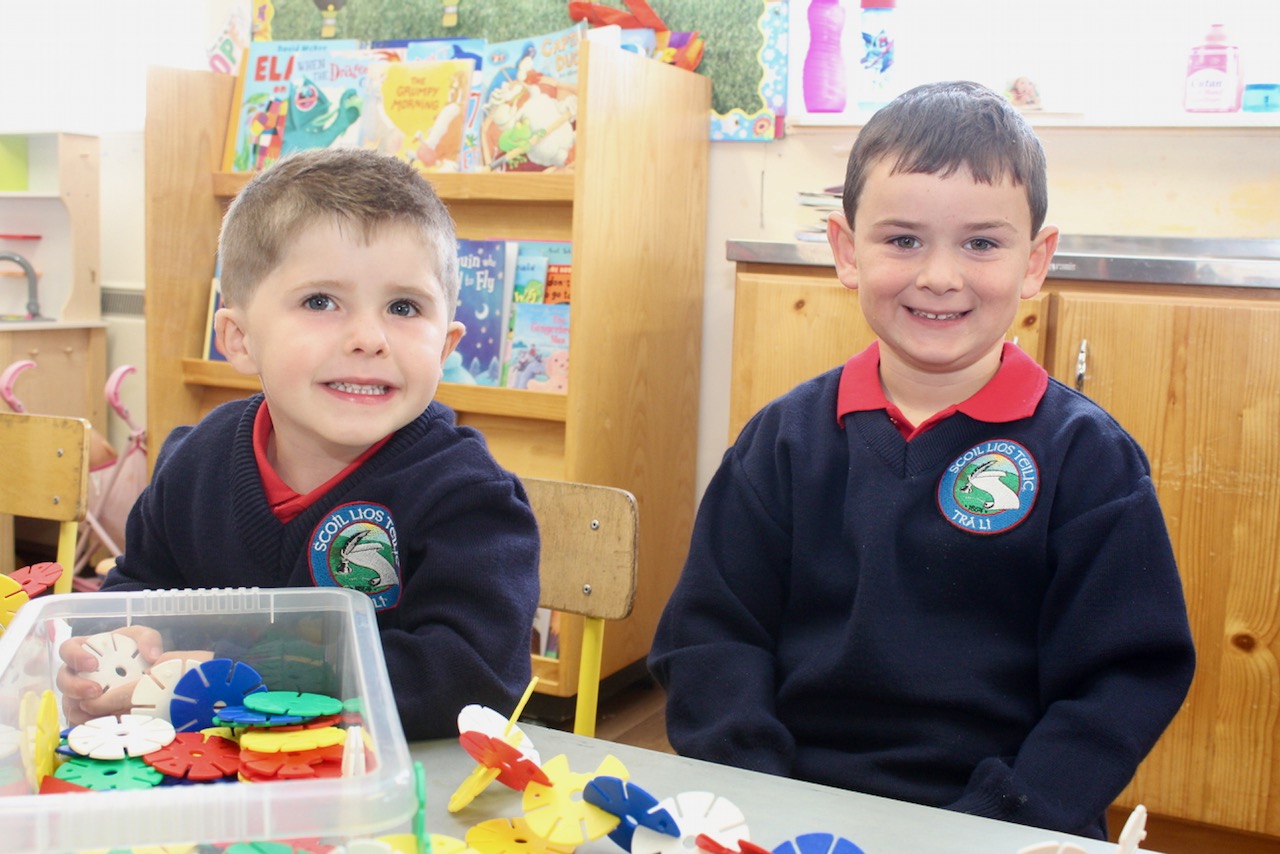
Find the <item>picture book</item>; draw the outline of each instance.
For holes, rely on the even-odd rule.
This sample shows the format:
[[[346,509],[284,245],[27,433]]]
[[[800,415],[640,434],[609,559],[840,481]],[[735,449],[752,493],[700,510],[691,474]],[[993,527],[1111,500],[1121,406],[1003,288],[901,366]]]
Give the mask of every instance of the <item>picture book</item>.
[[[502,374],[502,357],[505,328],[505,313],[508,297],[507,280],[512,277],[509,267],[507,241],[458,239],[460,281],[459,298],[455,318],[466,326],[466,331],[457,348],[462,358],[461,368],[474,384],[494,386],[500,385]]]
[[[581,24],[544,35],[488,44],[483,67],[484,93],[480,132],[482,168],[489,171],[571,171],[574,163],[577,102],[578,49],[585,27]]]
[[[472,61],[471,84],[467,96],[462,124],[462,142],[457,172],[479,172],[481,157],[479,137],[481,105],[483,90],[483,71],[487,42],[480,38],[452,38],[411,41],[405,48],[405,58],[411,60],[468,60]]]
[[[505,385],[510,388],[557,392],[567,392],[569,363],[570,310],[569,304],[515,303],[512,307],[512,329],[506,362]]]
[[[547,257],[547,265],[542,290],[542,297],[540,301],[548,303],[569,303],[570,280],[572,265],[572,245],[570,241],[520,241],[520,254]]]
[[[227,171],[255,171],[267,168],[285,153],[285,139],[290,124],[317,121],[321,113],[336,112],[330,121],[330,129],[345,130],[346,126],[337,124],[343,116],[350,117],[350,112],[342,113],[341,104],[321,103],[322,95],[313,81],[327,73],[327,62],[331,51],[352,51],[359,47],[355,40],[311,41],[253,41],[246,52],[243,69],[236,86],[237,93],[229,124],[223,167]],[[290,116],[290,109],[296,105],[297,113]]]
[[[473,61],[466,59],[442,60],[406,58],[400,61],[376,61],[369,66],[364,82],[365,120],[362,125],[361,145],[412,163],[422,173],[462,171],[466,113],[473,73]]]
[[[543,302],[550,304],[566,304],[570,302],[571,278],[572,271],[570,263],[548,263],[547,278],[545,285]]]
[[[546,255],[532,255],[521,251],[517,256],[512,299],[513,303],[542,303],[548,263]]]

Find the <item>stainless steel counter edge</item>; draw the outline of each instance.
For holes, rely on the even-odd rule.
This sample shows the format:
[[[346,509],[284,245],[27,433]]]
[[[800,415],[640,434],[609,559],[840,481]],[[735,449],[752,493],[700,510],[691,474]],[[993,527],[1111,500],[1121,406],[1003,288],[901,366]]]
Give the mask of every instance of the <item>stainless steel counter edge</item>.
[[[1189,238],[1160,238],[1081,236],[1063,236],[1052,262],[1050,278],[1096,281],[1280,288],[1280,240],[1204,240]],[[773,241],[731,240],[726,245],[728,260],[738,262],[834,267],[827,243]]]

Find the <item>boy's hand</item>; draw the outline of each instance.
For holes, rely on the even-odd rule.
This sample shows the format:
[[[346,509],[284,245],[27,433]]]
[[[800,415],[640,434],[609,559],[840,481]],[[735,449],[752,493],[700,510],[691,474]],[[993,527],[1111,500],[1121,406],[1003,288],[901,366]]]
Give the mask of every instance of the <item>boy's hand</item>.
[[[130,713],[132,706],[132,696],[140,674],[158,662],[177,657],[198,660],[209,660],[211,652],[176,651],[165,653],[159,633],[145,626],[130,626],[102,636],[69,638],[59,649],[63,664],[56,678],[57,687],[63,693],[63,707],[69,724],[74,726],[96,717]],[[111,657],[102,653],[104,638],[112,649],[137,645],[137,654],[131,667],[122,667],[112,675],[99,669],[111,665]]]

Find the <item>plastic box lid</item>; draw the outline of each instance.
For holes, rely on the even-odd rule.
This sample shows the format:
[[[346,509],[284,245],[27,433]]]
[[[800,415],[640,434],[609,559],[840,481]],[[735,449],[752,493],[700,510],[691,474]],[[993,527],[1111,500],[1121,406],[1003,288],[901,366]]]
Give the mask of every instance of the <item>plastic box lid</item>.
[[[0,846],[7,852],[49,852],[191,843],[226,843],[323,837],[359,838],[402,830],[409,825],[418,807],[412,766],[388,679],[373,607],[365,596],[340,588],[251,589],[78,593],[41,597],[24,604],[0,640]],[[240,649],[270,690],[309,690],[359,702],[368,761],[363,775],[327,779],[165,786],[144,790],[36,795],[40,708],[49,716],[56,701],[59,729],[66,726],[54,680],[61,664],[58,647],[67,636],[94,634],[130,625],[145,625],[159,630],[169,649]],[[313,690],[318,682],[332,690]]]

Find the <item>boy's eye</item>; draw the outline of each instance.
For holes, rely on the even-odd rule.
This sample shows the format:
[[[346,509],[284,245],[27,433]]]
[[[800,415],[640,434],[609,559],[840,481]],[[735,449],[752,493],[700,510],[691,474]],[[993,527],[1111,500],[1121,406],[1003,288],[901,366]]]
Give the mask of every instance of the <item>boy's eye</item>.
[[[904,249],[910,249],[919,247],[920,243],[916,238],[909,236],[898,236],[890,239],[889,243],[897,248]]]
[[[307,309],[315,311],[324,311],[333,310],[335,306],[332,298],[324,294],[314,294],[305,298],[303,305]]]
[[[389,313],[401,317],[413,317],[418,316],[421,312],[419,306],[411,300],[395,300],[389,307]]]
[[[997,244],[992,240],[985,238],[975,238],[968,242],[969,248],[981,252],[989,251],[997,248]]]

